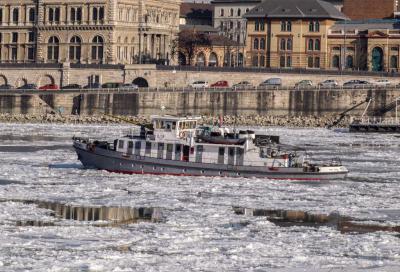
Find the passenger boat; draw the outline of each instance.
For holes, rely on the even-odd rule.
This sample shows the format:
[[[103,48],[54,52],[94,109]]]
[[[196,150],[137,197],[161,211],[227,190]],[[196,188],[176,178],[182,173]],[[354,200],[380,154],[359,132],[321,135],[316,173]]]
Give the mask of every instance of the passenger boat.
[[[243,131],[234,134],[227,128],[198,125],[199,117],[152,116],[152,125],[137,127],[126,135],[111,142],[74,137],[73,144],[79,159],[85,167],[106,170],[112,172],[131,174],[146,174],[190,176],[251,177],[274,179],[309,180],[336,179],[344,178],[349,171],[338,161],[334,161],[324,164],[312,164],[308,160],[305,152],[295,149],[289,150],[279,143],[279,139],[275,136],[268,136],[265,132]]]

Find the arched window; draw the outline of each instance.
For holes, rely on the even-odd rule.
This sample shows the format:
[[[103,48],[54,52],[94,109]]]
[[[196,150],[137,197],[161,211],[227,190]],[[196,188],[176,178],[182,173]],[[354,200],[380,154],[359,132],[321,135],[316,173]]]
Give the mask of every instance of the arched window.
[[[280,67],[283,68],[285,67],[285,56],[280,56]]]
[[[69,54],[69,58],[70,60],[75,62],[79,62],[81,58],[81,39],[77,36],[75,36],[71,38],[70,43]]]
[[[292,28],[292,24],[291,21],[287,21],[287,25],[286,28],[288,32],[291,32]]]
[[[310,56],[308,58],[308,68],[312,68],[313,66],[313,58],[314,57]]]
[[[252,66],[254,67],[258,67],[258,56],[256,55],[255,54],[252,58]]]
[[[318,40],[317,38],[315,41],[315,49],[316,51],[320,51],[321,47],[319,38]]]
[[[332,58],[332,67],[335,68],[339,68],[340,63],[339,61],[339,57],[338,55],[334,55]]]
[[[208,65],[214,67],[218,66],[218,60],[217,55],[213,52],[212,52],[209,57]]]
[[[241,22],[239,20],[237,23],[237,29],[241,29]]]
[[[259,42],[258,38],[255,38],[253,44],[253,49],[258,50],[259,48]]]
[[[260,65],[258,66],[263,67],[265,66],[265,57],[266,56],[262,55],[260,57]]]
[[[315,32],[319,32],[320,30],[320,25],[319,21],[315,21],[315,27],[314,28]]]
[[[291,67],[292,65],[291,56],[287,56],[287,62],[286,67]]]
[[[29,11],[29,17],[28,15],[29,19],[29,23],[30,21],[31,23],[35,21],[35,10],[34,8],[30,8]]]
[[[92,60],[99,62],[101,62],[103,61],[104,49],[104,41],[102,37],[100,36],[95,36],[92,41],[92,45],[91,56]]]
[[[98,8],[93,8],[92,13],[92,19],[93,21],[97,21],[98,19]]]
[[[19,19],[19,10],[18,8],[14,8],[13,11],[12,15],[12,19],[13,23],[18,23]]]
[[[199,66],[205,66],[205,57],[204,52],[203,54],[202,52],[198,54],[196,60],[196,65]]]
[[[292,39],[290,38],[288,39],[287,40],[287,47],[286,45],[287,50],[291,51],[293,48]]]
[[[390,68],[397,69],[398,67],[398,57],[396,56],[391,56],[390,61]]]
[[[220,16],[223,17],[224,17],[224,11],[223,7],[220,11]]]
[[[346,68],[350,68],[349,69],[353,68],[354,65],[353,60],[353,56],[349,55],[346,57]]]
[[[48,46],[47,59],[50,61],[58,61],[59,57],[59,40],[57,37],[53,36],[49,38],[48,42]]]
[[[230,29],[233,29],[234,24],[233,21],[230,21]]]
[[[314,62],[314,67],[316,68],[320,68],[320,57],[315,57]]]
[[[262,38],[260,40],[260,48],[261,50],[265,50],[265,40],[266,39]]]
[[[314,32],[314,23],[315,22],[311,21],[309,23],[309,32]]]
[[[246,13],[249,12],[249,8],[246,8]]]
[[[310,51],[314,50],[314,41],[311,39],[309,39],[308,42],[308,50]]]
[[[230,10],[230,16],[233,17],[234,15],[234,10],[232,7]]]
[[[286,43],[285,39],[282,38],[280,41],[280,50],[284,51],[285,49],[286,51]]]
[[[237,16],[240,17],[241,15],[241,11],[240,7],[237,11]]]
[[[286,21],[283,21],[282,19],[281,24],[281,30],[282,32],[286,31]]]

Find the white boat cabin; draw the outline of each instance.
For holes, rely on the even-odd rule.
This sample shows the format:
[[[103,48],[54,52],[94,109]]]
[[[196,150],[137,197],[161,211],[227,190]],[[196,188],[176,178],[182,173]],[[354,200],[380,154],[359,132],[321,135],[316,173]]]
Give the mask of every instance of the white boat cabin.
[[[134,135],[129,135],[119,139],[114,142],[115,150],[122,153],[126,157],[133,156],[144,157],[148,157],[160,159],[199,163],[206,163],[237,166],[255,166],[278,167],[289,167],[300,162],[300,157],[269,148],[260,148],[254,144],[253,138],[249,137],[241,144],[217,144],[198,141],[197,136],[199,132],[198,122],[200,118],[187,117],[153,116],[152,119],[153,130],[149,133]]]

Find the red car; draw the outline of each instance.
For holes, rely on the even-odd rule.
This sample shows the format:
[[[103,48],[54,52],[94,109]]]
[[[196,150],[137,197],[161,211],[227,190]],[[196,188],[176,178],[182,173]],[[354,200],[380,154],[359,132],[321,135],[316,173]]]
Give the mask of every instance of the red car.
[[[42,86],[38,89],[41,90],[59,90],[59,86],[55,84],[48,84],[43,86]]]
[[[226,81],[219,81],[215,83],[210,86],[210,87],[215,88],[227,88],[229,87],[229,83]]]

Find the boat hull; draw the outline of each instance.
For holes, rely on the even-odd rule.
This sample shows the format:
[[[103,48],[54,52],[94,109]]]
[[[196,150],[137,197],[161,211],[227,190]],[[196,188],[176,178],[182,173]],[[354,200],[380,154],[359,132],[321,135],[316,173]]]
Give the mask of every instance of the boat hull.
[[[77,153],[79,159],[86,168],[92,168],[127,174],[143,174],[164,175],[187,176],[234,177],[279,179],[286,180],[307,180],[312,181],[323,180],[342,179],[347,175],[347,171],[333,171],[325,173],[317,172],[304,172],[302,168],[274,168],[247,166],[242,166],[224,165],[168,160],[146,157],[133,154],[129,155],[109,150],[98,148],[94,150],[90,150],[78,143],[74,143],[74,147]]]

